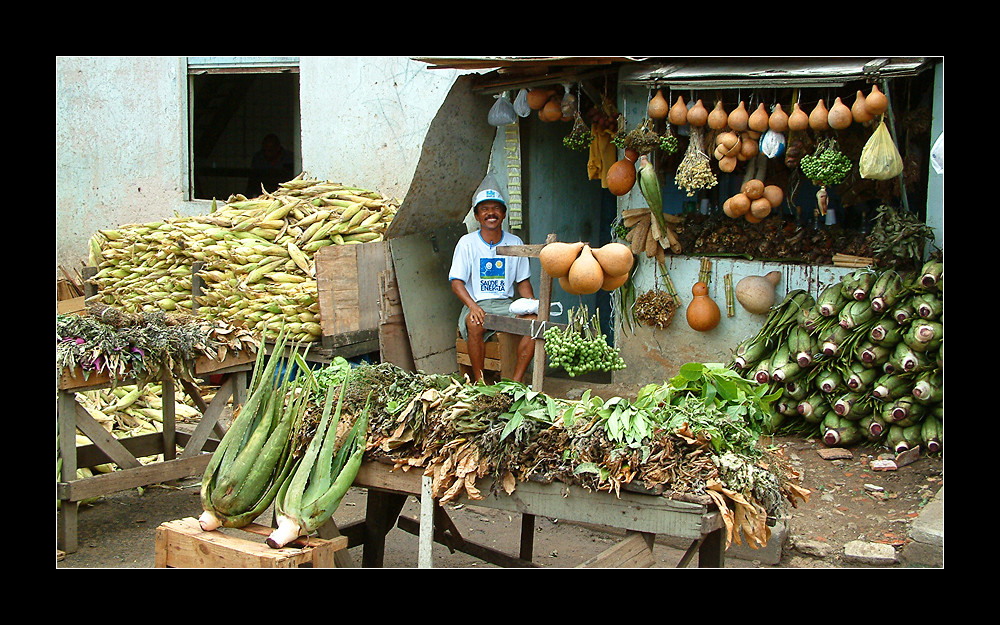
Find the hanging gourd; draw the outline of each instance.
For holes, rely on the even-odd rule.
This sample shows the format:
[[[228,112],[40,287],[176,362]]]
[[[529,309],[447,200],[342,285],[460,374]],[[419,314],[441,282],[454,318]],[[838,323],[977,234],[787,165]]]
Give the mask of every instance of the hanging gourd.
[[[708,287],[706,283],[700,281],[695,283],[692,289],[693,298],[686,310],[686,317],[689,325],[693,330],[704,332],[714,329],[719,323],[721,319],[721,312],[718,306],[708,295]]]
[[[884,114],[888,108],[888,99],[879,89],[877,85],[873,84],[871,92],[865,99],[865,104],[868,111],[872,116]]]
[[[780,103],[777,103],[768,120],[768,125],[770,129],[777,133],[785,133],[788,129],[788,122],[789,116],[782,108]]]
[[[658,89],[653,97],[647,105],[647,115],[652,119],[664,119],[668,116],[670,105],[664,97],[661,89]]]
[[[539,119],[544,122],[554,122],[560,120],[562,117],[562,111],[559,99],[555,97],[551,97],[546,103],[539,112]]]
[[[769,127],[768,125],[769,117],[765,105],[761,102],[757,109],[748,117],[748,128],[756,132],[762,133],[767,131]]]
[[[604,283],[605,275],[601,265],[594,256],[589,244],[585,244],[579,255],[570,267],[567,279],[570,285],[577,294],[589,294],[596,293]]]
[[[550,89],[540,88],[535,88],[528,91],[526,98],[529,105],[532,110],[541,110],[549,100],[549,98],[553,95],[554,91]]]
[[[828,118],[829,111],[825,105],[824,100],[821,98],[814,109],[809,115],[809,127],[815,131],[823,131],[829,129]]]
[[[687,121],[690,126],[701,127],[706,125],[708,117],[708,112],[704,105],[702,100],[698,99],[696,103],[687,111]]]
[[[637,178],[636,163],[638,156],[637,152],[633,149],[627,148],[622,159],[619,160],[612,164],[608,171],[606,178],[606,182],[608,190],[617,196],[622,196],[628,194],[635,184]]]
[[[853,120],[858,123],[865,123],[872,120],[874,116],[869,112],[866,103],[866,99],[862,91],[858,89],[856,99],[851,108],[852,116]]]
[[[675,103],[669,110],[668,117],[668,121],[675,126],[682,126],[687,124],[687,108],[681,96],[678,97]]]
[[[738,132],[746,131],[748,128],[748,124],[749,114],[745,107],[745,101],[740,101],[739,105],[728,115],[728,125],[734,130]]]
[[[728,127],[728,114],[724,109],[722,100],[719,100],[711,112],[708,117],[708,126],[714,130],[722,130]]]
[[[853,116],[850,109],[843,103],[840,97],[837,97],[833,105],[828,112],[828,121],[829,127],[835,130],[843,130],[851,126],[853,122]]]
[[[546,244],[539,253],[540,265],[551,278],[562,278],[568,276],[570,268],[584,247],[585,242],[574,242],[574,243],[554,241]]]
[[[792,131],[805,131],[809,126],[809,115],[801,109],[800,105],[797,102],[793,104],[793,110],[788,119],[788,128]]]

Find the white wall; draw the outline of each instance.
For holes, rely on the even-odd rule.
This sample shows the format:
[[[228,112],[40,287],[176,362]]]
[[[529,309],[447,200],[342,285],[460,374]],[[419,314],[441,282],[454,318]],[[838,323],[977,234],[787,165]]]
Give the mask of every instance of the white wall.
[[[210,201],[188,201],[188,113],[185,57],[56,57],[56,265],[77,269],[87,255],[87,242],[96,230],[209,211]],[[402,57],[301,57],[300,66],[302,168],[312,176],[368,187],[401,199],[405,195],[419,155],[425,132],[459,73],[452,70],[428,70],[424,64]]]

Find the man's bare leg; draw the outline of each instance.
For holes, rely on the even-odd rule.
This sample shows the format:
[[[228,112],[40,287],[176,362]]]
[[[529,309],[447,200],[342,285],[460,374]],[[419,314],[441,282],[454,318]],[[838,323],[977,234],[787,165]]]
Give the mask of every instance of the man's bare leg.
[[[484,329],[482,325],[470,322],[468,315],[466,318],[466,325],[468,332],[467,345],[467,349],[473,374],[472,379],[473,384],[483,379],[483,372],[485,356],[484,335]]]

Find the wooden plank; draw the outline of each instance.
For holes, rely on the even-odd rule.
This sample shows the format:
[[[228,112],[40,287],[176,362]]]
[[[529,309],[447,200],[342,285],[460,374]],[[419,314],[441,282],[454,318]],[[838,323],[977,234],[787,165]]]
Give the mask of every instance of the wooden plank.
[[[543,330],[537,336],[542,336],[541,340],[536,339],[532,368],[532,389],[539,392],[543,392],[544,377],[546,358]],[[552,279],[542,267],[540,277],[539,310],[537,316],[537,321],[542,324],[548,324],[552,297]],[[557,236],[553,233],[546,235],[545,245],[555,241]]]
[[[493,359],[499,359],[501,354],[501,346],[498,338],[492,338],[484,343],[484,353],[485,357]],[[456,340],[456,348],[459,354],[465,353],[467,356],[468,352],[467,341],[458,337]]]
[[[462,498],[458,501],[464,504],[607,526],[622,529],[696,539],[723,526],[719,512],[704,505],[674,500],[665,497],[639,494],[623,491],[618,495],[602,492],[591,492],[581,487],[555,483],[548,484],[528,481],[519,482],[511,495],[489,495],[481,500]],[[408,471],[392,470],[391,465],[377,462],[364,462],[360,468],[354,484],[358,486],[416,495],[420,493],[421,468],[414,468]],[[482,493],[492,492],[492,478],[483,478],[475,484]]]
[[[142,465],[122,444],[119,440],[114,437],[106,430],[80,405],[76,402],[75,407],[76,413],[75,426],[109,457],[110,461],[115,463],[124,469],[132,469]]]
[[[626,538],[610,548],[580,564],[577,568],[648,568],[656,565],[656,560],[653,554],[653,545],[654,535],[637,532],[628,532]]]
[[[347,538],[330,540],[309,538],[303,546],[287,546],[280,549],[271,548],[266,543],[247,539],[240,535],[244,532],[202,531],[196,519],[189,517],[161,524],[157,529],[155,562],[157,567],[188,568],[297,568],[304,565],[310,565],[314,568],[334,566],[333,555],[335,551],[346,548]],[[251,534],[270,533],[270,528],[253,524],[242,530]]]
[[[135,468],[64,482],[57,483],[57,496],[60,500],[74,502],[115,492],[152,484],[162,483],[183,478],[202,474],[212,456],[209,452],[193,457],[153,463]]]
[[[503,246],[499,246],[495,249],[498,255],[507,256],[532,257],[537,257],[545,244],[522,244],[524,245]]]
[[[461,303],[451,290],[448,274],[451,264],[453,252],[458,239],[468,231],[463,222],[447,226],[439,226],[439,230],[433,234],[406,236],[389,242],[401,302],[406,322],[406,329],[416,369],[429,373],[448,374],[456,372],[455,335]]]
[[[227,402],[229,397],[233,395],[234,377],[227,375],[216,392],[210,405],[202,411],[202,417],[181,453],[182,458],[191,457],[202,452],[207,441],[212,433],[216,431],[220,415]]]
[[[406,371],[415,371],[415,367],[406,327],[406,322],[392,260],[391,253],[386,245],[385,250],[385,269],[379,273],[379,349],[382,362],[389,362]]]
[[[564,330],[568,325],[547,320],[533,319],[527,319],[490,314],[486,314],[483,325],[485,329],[523,336],[531,336],[538,340],[544,341],[544,331],[553,326]]]

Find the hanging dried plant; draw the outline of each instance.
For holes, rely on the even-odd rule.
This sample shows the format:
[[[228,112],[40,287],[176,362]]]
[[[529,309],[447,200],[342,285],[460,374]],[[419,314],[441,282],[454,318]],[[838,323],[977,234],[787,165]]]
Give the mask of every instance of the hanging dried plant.
[[[653,130],[652,126],[653,120],[647,117],[641,124],[631,131],[625,137],[625,147],[629,147],[636,150],[640,155],[649,153],[660,145],[660,135]]]
[[[655,328],[664,329],[670,324],[677,307],[673,297],[664,291],[656,290],[650,290],[636,298],[633,313],[635,319]]]

